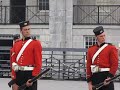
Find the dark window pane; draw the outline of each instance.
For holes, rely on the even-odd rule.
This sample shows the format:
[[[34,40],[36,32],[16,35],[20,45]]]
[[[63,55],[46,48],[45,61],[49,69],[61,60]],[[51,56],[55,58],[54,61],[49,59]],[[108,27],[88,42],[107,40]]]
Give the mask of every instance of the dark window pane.
[[[88,48],[93,45],[96,44],[96,40],[94,36],[85,36],[85,47]]]
[[[42,3],[39,3],[39,10],[42,10]]]
[[[86,42],[86,45],[88,45],[88,42]]]
[[[49,10],[49,3],[46,3],[46,10]]]
[[[49,0],[39,0],[39,10],[49,10]]]
[[[42,3],[43,1],[44,0],[39,0],[39,3]]]

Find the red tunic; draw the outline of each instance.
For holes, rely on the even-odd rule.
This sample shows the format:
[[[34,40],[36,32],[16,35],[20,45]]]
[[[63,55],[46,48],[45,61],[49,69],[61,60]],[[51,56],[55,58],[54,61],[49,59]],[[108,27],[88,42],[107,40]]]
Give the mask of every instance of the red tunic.
[[[108,44],[108,46],[103,49],[95,59],[93,63],[93,65],[96,65],[100,67],[101,68],[110,68],[110,69],[109,73],[113,75],[115,75],[116,72],[118,68],[118,52],[116,48],[115,47],[115,46]],[[88,49],[87,56],[87,79],[90,79],[92,75],[91,69],[90,65],[91,67],[92,62],[92,58],[93,56],[97,51],[100,47],[99,47],[96,45],[93,46]]]
[[[10,65],[11,69],[10,67],[11,72],[11,76],[14,80],[16,76],[14,71],[12,69],[12,58],[13,48],[11,48],[10,51]]]
[[[13,48],[12,57],[11,55],[12,59],[12,63],[15,62],[20,66],[27,66],[31,65],[35,67],[34,68],[32,72],[33,77],[34,76],[37,76],[40,72],[42,65],[42,47],[40,43],[40,41],[36,40],[34,40],[31,42],[30,43],[25,49],[19,59],[17,63],[16,58],[19,52],[23,46],[27,41],[28,40],[22,41],[24,40],[19,40],[21,41],[16,42],[13,47],[12,50]],[[15,72],[12,68],[12,74],[15,78]]]

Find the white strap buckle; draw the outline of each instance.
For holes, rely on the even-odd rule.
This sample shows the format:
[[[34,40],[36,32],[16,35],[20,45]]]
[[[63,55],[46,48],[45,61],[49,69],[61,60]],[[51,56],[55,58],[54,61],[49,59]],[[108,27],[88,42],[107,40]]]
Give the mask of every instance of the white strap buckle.
[[[99,72],[99,66],[95,65],[91,65],[91,72],[94,73]]]
[[[91,72],[94,73],[106,71],[110,71],[110,68],[99,68],[99,66],[95,65],[91,65]]]

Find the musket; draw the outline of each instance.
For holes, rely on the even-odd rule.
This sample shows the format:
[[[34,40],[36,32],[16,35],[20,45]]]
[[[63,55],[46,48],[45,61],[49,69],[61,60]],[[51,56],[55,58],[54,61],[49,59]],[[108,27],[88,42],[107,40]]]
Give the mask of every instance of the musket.
[[[100,83],[92,87],[94,88],[91,89],[96,90],[97,90],[106,85],[104,85],[104,82],[103,82]],[[117,75],[113,77],[107,81],[105,82],[109,83],[113,81],[120,76],[120,74],[118,75]]]
[[[47,69],[39,74],[35,77],[33,78],[29,81],[30,83],[34,82],[44,74],[50,70],[50,68],[47,68]],[[23,85],[19,86],[18,90],[23,90],[27,87],[25,82]],[[10,87],[16,82],[12,80],[8,83],[9,87]]]
[[[8,84],[9,88],[10,87],[14,84],[15,84],[15,80],[11,80]]]
[[[44,74],[50,70],[50,68],[47,68],[47,69],[39,74],[35,77],[30,80],[29,83],[33,83],[34,82]],[[23,90],[27,87],[25,82],[24,84],[19,87],[18,90]]]

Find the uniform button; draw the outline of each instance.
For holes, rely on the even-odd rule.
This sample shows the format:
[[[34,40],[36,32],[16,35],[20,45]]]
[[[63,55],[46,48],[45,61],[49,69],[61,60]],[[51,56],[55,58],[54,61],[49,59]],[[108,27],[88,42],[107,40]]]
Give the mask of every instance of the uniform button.
[[[24,42],[21,44],[24,45]]]

